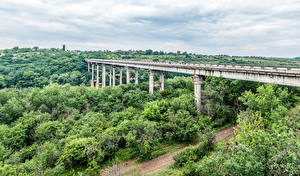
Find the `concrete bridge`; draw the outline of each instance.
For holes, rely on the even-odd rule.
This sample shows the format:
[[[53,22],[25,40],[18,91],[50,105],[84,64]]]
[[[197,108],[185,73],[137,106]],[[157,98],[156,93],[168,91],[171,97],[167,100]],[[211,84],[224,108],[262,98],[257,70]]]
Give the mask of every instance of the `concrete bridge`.
[[[149,92],[153,93],[155,87],[160,87],[160,91],[164,91],[164,72],[173,72],[193,75],[195,102],[197,109],[201,109],[201,85],[203,81],[203,77],[206,76],[222,77],[230,79],[253,81],[267,83],[271,83],[283,85],[300,87],[300,68],[282,68],[253,66],[253,67],[248,66],[203,64],[170,63],[160,62],[149,62],[135,61],[115,60],[88,59],[84,59],[88,64],[88,71],[92,71],[91,87],[99,88],[100,83],[104,88],[106,85],[106,66],[110,66],[109,75],[109,85],[113,87],[116,85],[116,76],[120,77],[120,85],[122,85],[123,68],[126,68],[126,83],[129,84],[130,80],[134,80],[136,85],[138,82],[138,69],[147,69],[149,74]],[[156,73],[160,74],[160,80],[159,84],[154,84],[154,74]],[[102,83],[99,82],[99,65],[102,65]],[[130,69],[135,69],[135,78],[130,77]],[[120,67],[120,73],[116,75],[116,67]],[[94,74],[95,69],[96,71],[96,81]]]

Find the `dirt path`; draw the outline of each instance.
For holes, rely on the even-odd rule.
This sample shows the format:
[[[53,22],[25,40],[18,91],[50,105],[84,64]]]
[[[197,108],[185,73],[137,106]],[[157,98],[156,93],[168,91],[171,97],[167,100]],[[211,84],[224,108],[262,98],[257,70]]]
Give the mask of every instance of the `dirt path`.
[[[176,151],[173,151],[160,156],[154,159],[145,162],[139,163],[134,163],[133,160],[107,168],[101,172],[103,176],[116,176],[123,175],[128,172],[128,175],[136,175],[133,173],[139,173],[142,175],[158,170],[165,168],[169,165],[173,163],[174,163],[173,156],[177,153],[185,148],[185,147],[181,148]],[[226,128],[217,132],[216,135],[216,142],[220,141],[222,139],[227,137],[233,133],[236,126],[233,126]]]

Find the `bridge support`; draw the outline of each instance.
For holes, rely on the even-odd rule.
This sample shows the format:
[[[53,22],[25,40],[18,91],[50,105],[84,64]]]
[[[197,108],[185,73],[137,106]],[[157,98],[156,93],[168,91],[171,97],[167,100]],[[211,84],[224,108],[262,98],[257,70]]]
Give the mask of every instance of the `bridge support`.
[[[120,71],[120,78],[119,76],[120,81],[120,85],[124,84],[123,83],[123,76],[122,78],[123,74],[123,68],[121,66]]]
[[[160,91],[163,91],[164,89],[164,72],[160,72]]]
[[[102,87],[105,87],[106,85],[106,68],[105,64],[102,64]]]
[[[92,64],[92,74],[91,83],[91,87],[94,87],[94,64]]]
[[[130,68],[128,67],[126,67],[126,83],[129,84],[130,82]]]
[[[136,68],[135,71],[135,85],[138,85],[138,68]]]
[[[152,94],[153,94],[154,90],[154,71],[153,70],[149,70],[149,93]]]
[[[109,85],[111,88],[112,84],[112,66],[110,66],[109,79]]]
[[[112,87],[115,87],[116,83],[116,70],[115,66],[112,66],[113,75],[112,76]]]
[[[153,94],[154,90],[154,87],[160,87],[160,91],[163,91],[164,89],[164,72],[162,71],[158,71],[150,70],[148,71],[149,77],[149,93],[152,94]],[[154,79],[154,75],[156,72],[160,74],[160,83],[156,84],[155,85]]]
[[[88,73],[90,70],[90,63],[88,61]]]
[[[96,89],[99,89],[99,66],[100,65],[96,64],[96,86],[95,84]]]
[[[203,76],[195,75],[193,78],[194,85],[194,89],[195,103],[197,109],[200,110],[201,110],[202,107],[201,102],[201,85],[203,82]]]

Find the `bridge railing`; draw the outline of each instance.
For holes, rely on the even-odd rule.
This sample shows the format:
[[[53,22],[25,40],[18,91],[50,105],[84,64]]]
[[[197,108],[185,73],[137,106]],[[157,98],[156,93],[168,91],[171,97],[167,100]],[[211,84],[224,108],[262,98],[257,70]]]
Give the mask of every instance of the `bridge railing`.
[[[145,65],[160,66],[171,67],[192,68],[208,70],[232,71],[243,71],[260,72],[267,73],[265,72],[273,73],[277,73],[294,74],[298,76],[300,76],[300,68],[292,68],[276,67],[272,67],[264,66],[266,67],[256,66],[227,65],[215,64],[211,64],[195,63],[191,63],[171,62],[155,62],[135,61],[115,60],[85,59],[87,62],[96,63],[116,64],[120,63],[127,64],[136,64]]]

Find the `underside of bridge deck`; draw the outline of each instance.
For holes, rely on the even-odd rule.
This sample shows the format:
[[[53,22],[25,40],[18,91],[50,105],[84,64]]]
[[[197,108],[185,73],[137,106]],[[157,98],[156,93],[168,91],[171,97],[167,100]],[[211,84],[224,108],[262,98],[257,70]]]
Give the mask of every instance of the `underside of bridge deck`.
[[[164,72],[173,72],[189,74],[193,75],[195,102],[197,109],[201,109],[201,86],[204,76],[208,76],[221,77],[232,79],[252,81],[267,83],[271,83],[290,86],[296,86],[300,87],[300,68],[291,68],[293,69],[285,68],[261,67],[238,66],[224,65],[198,64],[167,63],[131,61],[116,60],[84,59],[88,64],[88,71],[92,70],[91,87],[99,88],[99,68],[98,64],[102,64],[102,87],[106,87],[106,66],[110,66],[109,77],[109,85],[113,87],[116,85],[116,67],[120,67],[120,85],[122,85],[122,73],[124,66],[126,70],[126,83],[129,84],[131,80],[134,80],[134,84],[138,85],[138,69],[147,69],[149,74],[149,93],[154,93],[154,87],[160,87],[160,91],[164,91]],[[160,74],[160,80],[159,84],[154,84],[154,74],[156,73]],[[95,63],[97,65],[96,80],[96,86],[94,79],[94,67]],[[134,69],[135,73],[133,78],[130,77],[130,69]]]

